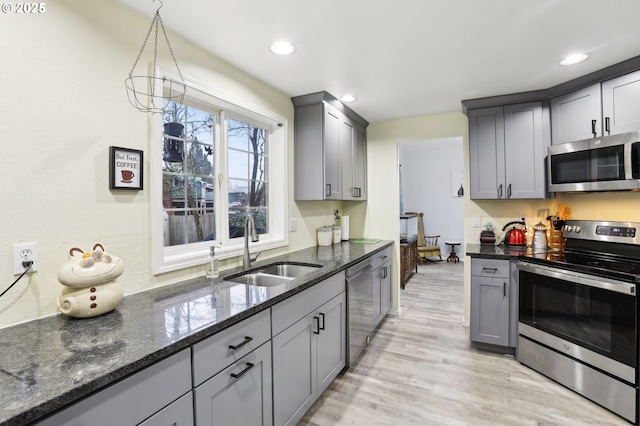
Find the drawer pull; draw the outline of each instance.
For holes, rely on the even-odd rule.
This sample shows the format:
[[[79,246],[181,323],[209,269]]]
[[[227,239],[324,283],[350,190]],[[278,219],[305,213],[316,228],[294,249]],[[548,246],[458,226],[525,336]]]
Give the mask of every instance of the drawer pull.
[[[246,364],[246,368],[236,374],[237,373],[232,373],[230,374],[232,378],[238,379],[241,377],[254,367],[254,364],[247,362]]]
[[[240,348],[253,340],[252,337],[246,336],[245,335],[244,341],[237,345],[228,345],[229,349],[234,350],[236,350]]]
[[[498,268],[491,268],[483,267],[482,270],[483,272],[487,271],[486,272],[496,273],[498,270]]]

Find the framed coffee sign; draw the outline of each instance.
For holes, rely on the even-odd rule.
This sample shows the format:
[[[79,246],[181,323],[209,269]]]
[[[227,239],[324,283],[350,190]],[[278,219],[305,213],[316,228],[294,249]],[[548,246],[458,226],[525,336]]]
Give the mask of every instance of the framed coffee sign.
[[[110,189],[126,189],[139,190],[143,189],[143,151],[111,146],[109,151],[110,165]]]

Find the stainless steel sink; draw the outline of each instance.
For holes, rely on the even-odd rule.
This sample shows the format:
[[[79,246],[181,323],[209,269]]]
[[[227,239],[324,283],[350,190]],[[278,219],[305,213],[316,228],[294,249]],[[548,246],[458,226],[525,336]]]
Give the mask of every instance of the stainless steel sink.
[[[300,277],[316,270],[316,269],[321,267],[321,265],[299,264],[287,263],[283,263],[281,264],[276,264],[266,267],[261,268],[256,272],[284,277],[288,277],[295,278]]]
[[[322,265],[284,262],[283,262],[273,263],[253,270],[230,276],[224,278],[223,280],[241,283],[248,285],[268,287],[282,285],[294,279],[308,274],[322,267]]]

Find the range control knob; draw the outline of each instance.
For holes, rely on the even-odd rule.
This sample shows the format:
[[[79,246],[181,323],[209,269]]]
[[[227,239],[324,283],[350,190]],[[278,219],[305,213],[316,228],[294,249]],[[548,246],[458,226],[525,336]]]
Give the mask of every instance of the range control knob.
[[[581,232],[581,230],[580,226],[576,226],[578,225],[574,226],[574,232],[579,233]]]
[[[564,229],[566,231],[564,232],[569,232],[569,233],[573,231],[574,229],[575,228],[571,225],[566,225]]]

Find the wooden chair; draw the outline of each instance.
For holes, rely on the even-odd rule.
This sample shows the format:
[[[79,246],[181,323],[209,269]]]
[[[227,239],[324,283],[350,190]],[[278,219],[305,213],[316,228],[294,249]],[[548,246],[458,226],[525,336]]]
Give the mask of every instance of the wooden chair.
[[[417,249],[419,262],[424,264],[424,261],[442,261],[441,250],[438,241],[441,235],[430,235],[428,236],[424,234],[423,213],[411,212],[407,212],[404,214],[418,214],[419,218],[417,225],[418,239],[417,243],[418,245]],[[439,260],[433,260],[428,258],[439,256]]]

